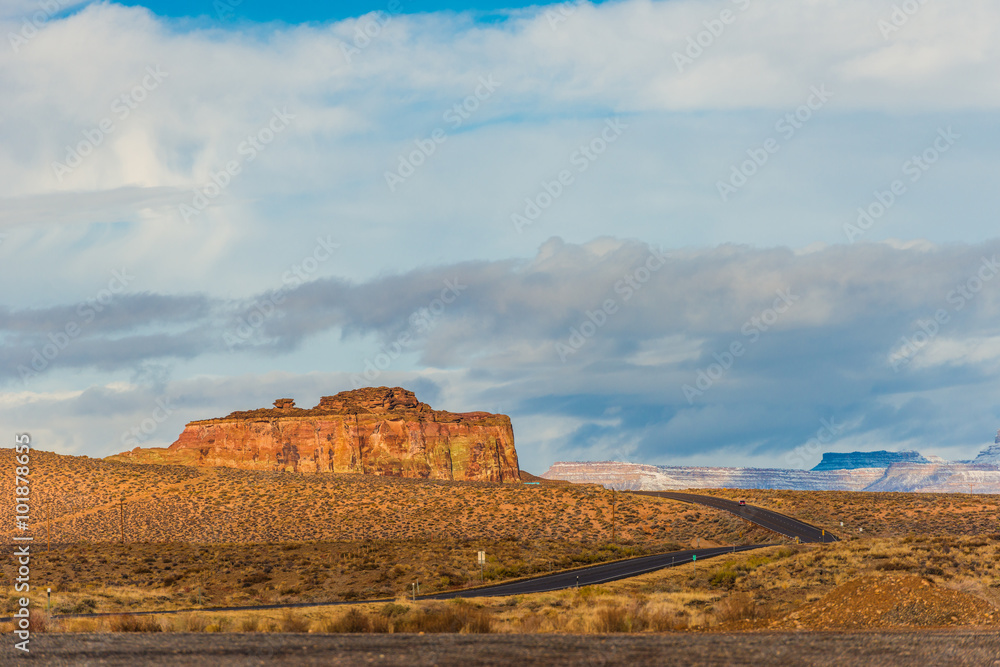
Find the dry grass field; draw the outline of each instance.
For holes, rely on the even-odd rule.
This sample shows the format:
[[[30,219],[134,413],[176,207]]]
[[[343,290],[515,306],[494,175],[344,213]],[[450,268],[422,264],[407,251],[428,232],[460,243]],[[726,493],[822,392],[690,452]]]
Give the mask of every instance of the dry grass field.
[[[988,539],[917,537],[863,540],[823,545],[781,546],[707,561],[696,568],[690,564],[608,584],[540,594],[468,601],[410,601],[399,595],[395,601],[309,609],[226,612],[201,612],[143,617],[115,616],[100,618],[55,620],[49,623],[49,632],[355,632],[576,633],[580,634],[784,630],[858,631],[949,627],[1000,630],[1000,535]]]
[[[430,481],[351,475],[249,472],[224,468],[142,465],[32,452],[34,608],[44,609],[44,587],[53,587],[54,618],[39,613],[36,627],[58,632],[262,631],[323,632],[560,632],[591,633],[687,631],[830,630],[929,627],[997,627],[1000,622],[1000,505],[994,496],[721,490],[709,492],[787,513],[840,534],[845,540],[825,545],[782,545],[679,567],[599,586],[526,596],[450,602],[407,601],[411,583],[419,580],[423,594],[478,584],[477,550],[488,552],[485,579],[492,582],[688,546],[783,541],[722,511],[657,498],[615,494],[595,486],[562,484],[518,485]],[[359,601],[349,607],[226,613],[203,611],[142,617],[57,618],[61,614],[331,601]],[[4,612],[14,610],[13,564],[6,559],[0,580]],[[10,498],[12,479],[3,476],[0,491]],[[10,527],[12,506],[2,506],[0,517]],[[11,464],[11,450],[0,450],[0,465]],[[362,603],[372,598],[391,598],[394,602]]]

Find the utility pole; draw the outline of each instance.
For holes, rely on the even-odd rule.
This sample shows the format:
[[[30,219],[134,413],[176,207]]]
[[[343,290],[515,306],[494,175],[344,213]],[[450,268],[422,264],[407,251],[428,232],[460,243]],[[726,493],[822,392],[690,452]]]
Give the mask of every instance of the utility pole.
[[[612,488],[612,543],[615,544],[616,542],[616,517],[615,513],[616,501],[616,492],[614,488]]]

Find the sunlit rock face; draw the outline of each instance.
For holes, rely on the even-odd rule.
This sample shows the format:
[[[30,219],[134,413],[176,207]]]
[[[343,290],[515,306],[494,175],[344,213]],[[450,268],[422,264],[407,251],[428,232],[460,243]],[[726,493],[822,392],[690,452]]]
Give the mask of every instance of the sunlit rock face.
[[[292,399],[278,399],[273,408],[231,413],[228,417],[191,422],[169,448],[136,449],[119,456],[138,462],[176,463],[260,470],[353,473],[432,479],[502,482],[520,482],[511,420],[505,415],[482,412],[456,413],[436,410],[418,400],[414,393],[401,387],[362,388],[322,398],[318,405],[309,409],[296,408]]]

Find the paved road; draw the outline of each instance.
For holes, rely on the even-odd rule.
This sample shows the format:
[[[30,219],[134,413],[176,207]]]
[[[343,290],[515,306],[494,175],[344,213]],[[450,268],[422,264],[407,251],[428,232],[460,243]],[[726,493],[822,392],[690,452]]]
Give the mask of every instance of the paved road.
[[[830,532],[782,514],[750,505],[740,506],[738,502],[710,496],[666,491],[635,491],[634,494],[668,498],[689,503],[701,504],[730,512],[748,521],[793,539],[797,537],[803,542],[836,542],[838,538]]]
[[[422,596],[421,599],[447,599],[473,597],[504,596],[544,592],[609,582],[635,576],[669,567],[692,563],[695,555],[699,561],[722,555],[770,546],[766,544],[718,547],[687,550],[634,558],[616,562],[596,565],[534,578],[475,589],[443,593],[434,595]]]
[[[548,667],[658,667],[669,665],[712,667],[750,666],[789,667],[851,667],[857,665],[887,667],[1000,667],[1000,636],[994,631],[956,631],[922,630],[917,632],[809,633],[677,633],[632,635],[498,634],[366,634],[362,635],[250,633],[244,634],[119,633],[113,634],[43,634],[32,638],[30,656],[14,655],[12,636],[0,641],[0,664],[13,665],[27,657],[25,664],[175,667],[237,667],[281,665],[360,667],[473,667],[544,664]]]

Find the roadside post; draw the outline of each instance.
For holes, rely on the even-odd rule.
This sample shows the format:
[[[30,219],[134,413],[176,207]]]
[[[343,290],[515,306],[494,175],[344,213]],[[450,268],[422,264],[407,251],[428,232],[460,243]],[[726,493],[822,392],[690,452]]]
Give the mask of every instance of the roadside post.
[[[477,555],[481,570],[481,582],[484,582],[484,565],[486,560],[486,556],[485,551],[478,551]]]
[[[692,556],[692,560],[694,567],[694,573],[696,577],[697,575],[697,568],[696,564],[697,560],[697,554],[693,554]]]

